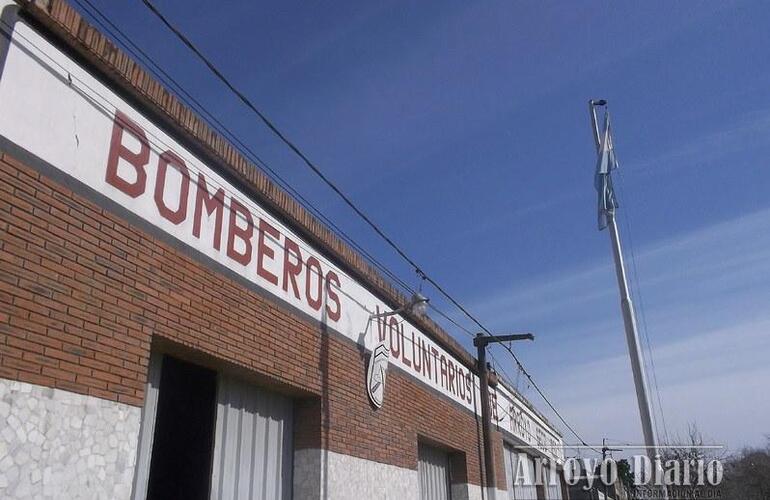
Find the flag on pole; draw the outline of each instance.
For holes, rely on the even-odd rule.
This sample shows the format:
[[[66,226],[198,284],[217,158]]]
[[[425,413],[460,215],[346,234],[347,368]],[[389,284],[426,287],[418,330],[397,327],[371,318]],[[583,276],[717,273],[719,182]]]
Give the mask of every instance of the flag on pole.
[[[599,230],[605,229],[608,224],[608,216],[613,213],[618,206],[612,185],[611,172],[616,169],[618,165],[612,141],[609,113],[605,113],[604,131],[600,139],[598,158],[595,177],[595,184],[598,194],[598,226]]]

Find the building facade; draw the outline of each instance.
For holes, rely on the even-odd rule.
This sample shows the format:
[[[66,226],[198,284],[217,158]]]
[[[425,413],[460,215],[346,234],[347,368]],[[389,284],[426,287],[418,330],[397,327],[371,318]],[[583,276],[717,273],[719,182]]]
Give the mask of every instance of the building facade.
[[[502,383],[491,390],[496,484],[486,484],[476,360],[429,318],[408,312],[373,319],[373,315],[394,311],[408,301],[378,273],[137,64],[62,0],[0,1],[0,191],[0,498],[265,498],[479,499],[488,497],[557,499],[564,496],[559,470],[563,458],[562,437],[528,402]],[[372,349],[381,341],[390,352],[382,407],[374,406],[367,393],[367,367]],[[538,486],[512,484],[521,471],[551,479]],[[534,458],[548,458],[544,468]]]

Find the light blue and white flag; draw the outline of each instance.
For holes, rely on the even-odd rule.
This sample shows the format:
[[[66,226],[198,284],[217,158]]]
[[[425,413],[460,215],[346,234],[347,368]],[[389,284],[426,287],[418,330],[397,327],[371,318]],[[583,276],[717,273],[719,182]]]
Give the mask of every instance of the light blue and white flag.
[[[614,210],[618,207],[612,184],[611,171],[617,169],[618,165],[612,141],[609,113],[605,113],[604,131],[600,139],[600,143],[595,178],[595,184],[598,194],[598,226],[599,230],[605,229],[608,224],[608,216],[614,214]]]

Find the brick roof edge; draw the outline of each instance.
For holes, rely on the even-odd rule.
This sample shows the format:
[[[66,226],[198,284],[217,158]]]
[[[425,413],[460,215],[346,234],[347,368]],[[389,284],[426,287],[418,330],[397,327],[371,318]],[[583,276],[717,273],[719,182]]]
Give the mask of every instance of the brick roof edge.
[[[128,56],[107,37],[89,23],[65,0],[16,0],[21,6],[22,15],[46,30],[67,49],[100,73],[103,78],[138,104],[143,111],[172,131],[215,168],[237,182],[250,195],[263,204],[365,285],[374,293],[395,308],[407,303],[408,299],[366,261],[361,255],[339,239],[330,229],[315,218],[291,196],[269,179],[258,167],[241,155],[235,147],[213,130],[194,112],[181,102],[138,63]],[[410,321],[427,333],[474,372],[477,372],[476,360],[453,338],[428,316],[408,315]]]

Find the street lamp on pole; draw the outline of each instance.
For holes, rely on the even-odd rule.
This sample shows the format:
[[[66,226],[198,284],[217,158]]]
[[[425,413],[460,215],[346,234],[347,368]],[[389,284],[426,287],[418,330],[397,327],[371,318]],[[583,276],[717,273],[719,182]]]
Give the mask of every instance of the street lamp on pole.
[[[477,349],[478,370],[479,374],[482,417],[482,432],[483,436],[485,469],[487,479],[486,484],[488,493],[487,498],[491,500],[496,500],[496,487],[493,450],[491,432],[491,417],[488,381],[488,368],[486,358],[486,348],[488,344],[525,340],[534,341],[534,335],[530,333],[502,335],[490,335],[483,333],[478,333],[472,342]]]

